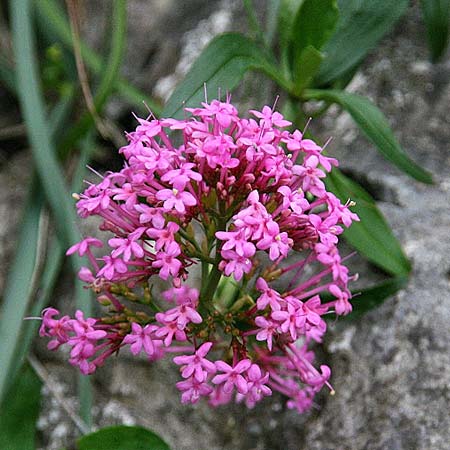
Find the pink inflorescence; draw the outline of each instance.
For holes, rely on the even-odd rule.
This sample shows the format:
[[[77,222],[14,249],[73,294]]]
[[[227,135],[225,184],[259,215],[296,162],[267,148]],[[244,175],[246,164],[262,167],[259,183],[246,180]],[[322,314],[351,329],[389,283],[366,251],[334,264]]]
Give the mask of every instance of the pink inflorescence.
[[[326,189],[323,180],[337,161],[324,155],[321,147],[298,131],[286,130],[292,124],[266,105],[262,111],[250,111],[254,118],[240,118],[232,103],[215,100],[199,108],[186,108],[189,119],[140,119],[136,130],[128,134],[129,144],[119,149],[126,161],[121,171],[107,173],[98,184],[91,184],[78,198],[77,208],[80,217],[98,216],[103,220],[99,228],[110,236],[103,241],[89,237],[69,249],[67,254],[77,253],[89,259],[90,267],[81,268],[79,276],[97,295],[99,301],[107,310],[102,318],[86,318],[77,310],[74,320],[67,316],[57,319],[59,312],[53,308],[44,309],[40,334],[51,338],[49,348],[53,350],[64,344],[71,348],[69,361],[85,374],[93,373],[111,355],[126,347],[135,355],[144,352],[151,361],[170,353],[175,354],[173,361],[179,366],[182,380],[177,383],[183,403],[193,403],[206,396],[212,405],[224,404],[234,399],[251,407],[275,390],[288,397],[287,407],[303,412],[312,405],[314,395],[326,384],[329,388],[330,367],[315,365],[311,343],[321,342],[327,327],[323,317],[326,313],[347,314],[352,309],[347,285],[350,277],[337,248],[339,234],[358,217]],[[102,257],[95,257],[91,249],[105,245],[109,248]]]

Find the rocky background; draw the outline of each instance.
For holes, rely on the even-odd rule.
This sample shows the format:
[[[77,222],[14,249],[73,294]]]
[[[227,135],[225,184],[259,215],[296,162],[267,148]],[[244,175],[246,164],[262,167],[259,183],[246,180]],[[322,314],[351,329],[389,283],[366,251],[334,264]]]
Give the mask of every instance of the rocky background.
[[[140,424],[155,430],[176,450],[360,450],[442,450],[450,448],[450,293],[450,125],[449,121],[450,89],[450,60],[433,67],[429,62],[419,7],[414,4],[392,32],[368,58],[350,86],[351,90],[371,97],[385,113],[403,146],[412,157],[435,175],[435,185],[427,186],[410,179],[388,164],[361,135],[348,115],[332,108],[326,117],[315,123],[316,135],[322,139],[334,136],[329,152],[340,159],[342,168],[357,178],[375,197],[414,266],[413,275],[407,288],[358,321],[332,323],[321,358],[332,367],[335,396],[322,395],[315,410],[303,416],[287,410],[281,397],[271,397],[250,412],[239,405],[213,410],[203,404],[192,407],[181,406],[175,384],[178,379],[177,369],[168,361],[150,365],[145,361],[123,354],[95,376],[96,401],[95,416],[96,425],[121,424]],[[127,57],[123,67],[124,75],[148,92],[164,99],[198,52],[217,32],[246,27],[239,1],[129,0],[129,39]],[[63,355],[48,354],[42,342],[37,342],[35,352],[48,371],[50,390],[45,387],[44,406],[39,423],[42,450],[70,449],[77,432],[72,420],[54,396],[55,391],[66,399],[70,408],[75,408],[75,370],[63,361]],[[23,201],[30,163],[27,151],[6,152],[1,148],[0,168],[0,239],[1,289],[14,242],[11,238],[20,218],[18,205]],[[84,34],[94,46],[102,47],[109,8],[109,1],[85,2]],[[70,280],[61,280],[57,296],[61,309],[73,309]],[[356,259],[354,263],[363,286],[383,276]],[[129,114],[130,106],[114,100],[109,106],[108,114],[117,120]],[[270,86],[244,95],[257,99],[256,107],[274,99],[260,97],[271,92]]]

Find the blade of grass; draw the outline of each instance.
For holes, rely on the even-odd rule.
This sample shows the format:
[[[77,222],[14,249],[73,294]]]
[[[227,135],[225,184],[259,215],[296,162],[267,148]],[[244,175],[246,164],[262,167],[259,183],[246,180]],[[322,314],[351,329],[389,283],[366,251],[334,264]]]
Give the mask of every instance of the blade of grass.
[[[18,236],[19,245],[8,276],[0,311],[0,341],[1,345],[0,358],[0,399],[2,399],[9,387],[10,377],[10,367],[15,361],[16,353],[19,347],[17,336],[22,324],[30,296],[30,281],[33,277],[37,252],[37,244],[39,233],[40,212],[45,200],[42,190],[38,189],[38,183],[36,177],[31,184],[31,189],[24,207],[27,212],[22,222]]]
[[[45,199],[36,173],[32,175],[24,211],[16,252],[7,278],[3,296],[3,300],[0,310],[0,342],[5,343],[0,354],[0,403],[8,388],[8,384],[13,382],[25,358],[17,356],[23,351],[21,328],[23,324],[23,318],[28,308],[32,294],[33,284],[32,282],[35,278],[36,256],[39,238],[39,223],[42,209]],[[52,135],[57,135],[63,127],[73,101],[73,91],[68,96],[63,98],[50,113],[49,128]],[[34,314],[39,314],[40,310]]]
[[[14,50],[15,50],[18,93],[19,101],[28,131],[34,161],[45,193],[55,219],[58,234],[64,242],[69,243],[75,242],[81,236],[76,226],[76,216],[72,205],[67,201],[69,197],[63,176],[57,160],[46,119],[43,100],[39,85],[34,40],[31,21],[31,0],[15,0],[10,3],[12,22]]]
[[[39,84],[34,37],[32,26],[32,9],[31,0],[11,0],[10,7],[12,27],[13,45],[16,62],[16,68],[18,97],[25,123],[26,123],[33,157],[40,181],[54,219],[57,233],[62,242],[66,245],[79,241],[81,237],[76,224],[76,216],[72,204],[67,201],[69,197],[63,175],[58,163],[56,154],[45,115],[44,104]],[[91,389],[87,389],[84,379],[82,400],[91,404]],[[89,305],[89,292],[82,292],[78,301],[84,305]],[[76,260],[72,259],[72,266],[75,272],[78,272],[79,264]],[[90,416],[82,418],[89,424],[91,420]],[[89,408],[80,405],[81,410],[85,411]]]
[[[45,26],[49,26],[59,38],[64,45],[72,48],[72,38],[69,23],[63,11],[55,0],[39,0],[37,3],[37,11]],[[137,89],[121,78],[118,77],[114,85],[120,95],[137,106],[141,106],[143,101],[150,107],[155,115],[159,116],[161,112],[161,107],[154,100]],[[96,74],[100,74],[105,73],[105,67],[101,59],[96,53],[83,43],[81,41],[81,52],[84,60],[89,68]]]
[[[100,84],[96,97],[99,107],[103,106],[112,90],[118,75],[124,47],[126,20],[126,0],[116,0],[114,7],[114,16],[115,32],[106,70]],[[86,423],[91,423],[91,391],[88,378],[82,376],[79,383],[80,403],[80,408],[81,414]],[[44,294],[42,297],[42,304],[48,296],[58,272],[55,265],[49,269],[47,278],[44,278]],[[77,282],[78,296],[77,307],[84,310],[88,314],[87,308],[89,304],[89,293],[83,289],[81,284]],[[63,251],[57,248],[52,251],[54,258],[49,261],[61,259],[56,256]],[[59,153],[64,156],[67,152],[68,148],[61,148]],[[86,130],[83,130],[83,134],[88,131],[89,127],[87,126]],[[92,144],[88,143],[87,148]],[[79,139],[80,135],[76,138]]]

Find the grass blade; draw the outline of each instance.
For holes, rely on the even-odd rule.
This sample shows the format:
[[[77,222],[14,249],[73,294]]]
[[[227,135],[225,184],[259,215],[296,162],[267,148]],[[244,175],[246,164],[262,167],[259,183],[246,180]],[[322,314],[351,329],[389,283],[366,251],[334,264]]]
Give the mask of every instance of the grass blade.
[[[34,179],[25,206],[27,213],[21,225],[18,237],[19,246],[8,276],[0,311],[0,340],[1,344],[0,359],[0,400],[3,398],[9,387],[10,377],[10,369],[16,359],[16,353],[20,349],[18,335],[23,323],[23,318],[26,313],[30,296],[31,282],[34,274],[37,251],[37,243],[39,235],[39,226],[41,209],[45,199],[43,193],[38,187],[37,179]]]
[[[27,330],[23,322],[23,318],[28,309],[32,296],[33,282],[35,278],[37,248],[39,244],[39,225],[42,208],[45,200],[38,177],[35,173],[32,177],[26,202],[15,255],[7,278],[3,296],[3,300],[0,310],[0,342],[5,343],[0,354],[0,402],[4,395],[9,385],[13,381],[24,361],[28,351],[23,352],[25,346],[28,350],[29,345],[25,345],[25,337],[22,337],[22,329]],[[71,107],[73,99],[73,91],[72,94],[62,99],[51,112],[49,129],[53,135],[57,135],[61,130]],[[31,315],[38,315],[40,310]]]
[[[61,241],[67,246],[74,242],[79,241],[81,237],[76,225],[76,215],[72,204],[68,201],[69,197],[62,172],[59,166],[45,116],[44,104],[39,84],[34,37],[32,27],[31,0],[11,0],[10,5],[14,50],[16,61],[16,68],[18,95],[19,101],[27,128],[33,157],[38,174],[56,226],[56,230]],[[83,292],[80,301],[85,305],[89,304],[89,293]],[[71,259],[73,270],[78,271],[80,265],[76,260]],[[83,417],[86,422],[90,423],[90,417]],[[87,393],[86,385],[85,379],[82,385]],[[89,399],[86,394],[83,398]]]

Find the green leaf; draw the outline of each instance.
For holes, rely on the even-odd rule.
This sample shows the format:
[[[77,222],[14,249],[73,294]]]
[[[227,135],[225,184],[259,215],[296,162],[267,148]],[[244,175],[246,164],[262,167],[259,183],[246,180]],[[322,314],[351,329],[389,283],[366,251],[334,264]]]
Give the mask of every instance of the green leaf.
[[[0,415],[0,448],[6,450],[32,450],[36,449],[35,437],[36,431],[36,422],[39,414],[40,406],[41,381],[27,365],[17,379],[5,398]]]
[[[408,276],[396,276],[398,277],[389,278],[377,284],[361,290],[353,290],[352,293],[353,297],[351,301],[352,305],[352,312],[345,316],[339,316],[339,321],[346,320],[352,321],[359,318],[369,311],[378,307],[388,298],[392,296],[400,290],[406,287],[408,280]],[[333,301],[335,299],[333,295],[328,292],[323,292],[321,296],[323,302]],[[337,316],[334,313],[327,318],[331,321],[335,321]]]
[[[405,287],[409,278],[407,277],[400,276],[398,277],[391,278],[374,286],[353,293],[354,296],[352,300],[353,309],[351,314],[347,317],[350,319],[354,319],[360,317],[369,311],[381,305],[387,298],[392,296],[401,289]]]
[[[45,198],[36,174],[33,174],[23,212],[17,245],[16,252],[10,266],[3,294],[3,300],[0,306],[0,340],[3,344],[0,354],[0,402],[6,391],[16,376],[25,359],[32,337],[27,338],[22,332],[26,328],[23,318],[27,310],[33,295],[32,291],[36,280],[36,255],[39,245],[39,225],[41,213]],[[72,104],[73,97],[70,95],[61,99],[51,112],[49,120],[49,128],[53,135],[58,135],[64,124]],[[41,309],[30,315],[38,315]],[[34,321],[35,327],[32,329],[37,329],[38,323]],[[33,321],[27,321],[30,328]]]
[[[76,216],[72,203],[67,201],[70,197],[57,160],[46,119],[45,110],[39,83],[36,56],[34,49],[34,38],[31,26],[31,0],[13,0],[11,4],[13,39],[16,61],[16,70],[19,101],[27,128],[31,145],[33,157],[45,193],[51,207],[59,234],[67,244],[76,242],[80,236],[79,232],[76,227]]]
[[[351,69],[360,64],[369,51],[373,49],[385,34],[391,30],[393,26],[404,13],[408,5],[408,0],[339,0],[339,7],[340,16],[335,33],[323,48],[326,57],[315,80],[315,85],[320,86],[328,84],[337,79]]]
[[[407,276],[411,270],[410,263],[404,254],[398,241],[393,234],[389,226],[370,195],[358,183],[343,175],[338,169],[333,169],[325,181],[328,188],[344,203],[349,199],[357,203],[352,209],[359,217],[361,222],[353,222],[350,228],[344,231],[343,236],[355,249],[373,263],[392,275],[397,276]]]
[[[332,35],[339,15],[336,3],[336,0],[305,0],[298,10],[293,25],[290,40],[290,44],[293,48],[294,61],[298,59],[305,48],[312,45],[316,50],[321,50],[324,45]]]
[[[0,311],[0,340],[1,344],[0,359],[0,400],[3,398],[11,380],[9,376],[11,367],[14,363],[16,353],[19,349],[19,339],[24,317],[27,310],[35,267],[39,231],[40,213],[45,199],[42,191],[38,189],[37,178],[31,187],[25,207],[27,213],[22,222],[18,235],[18,250],[9,271]]]
[[[170,450],[169,446],[157,435],[151,431],[141,427],[121,426],[114,426],[112,427],[104,428],[94,433],[82,437],[78,442],[77,449],[80,450]]]
[[[276,67],[269,59],[268,55],[252,40],[238,33],[226,33],[215,37],[194,63],[184,79],[177,87],[165,106],[161,116],[168,117],[183,117],[183,107],[197,107],[204,99],[204,89],[205,83],[209,97],[216,98],[219,88],[223,94],[230,91],[238,84],[246,72],[251,69],[263,71],[287,90],[291,88],[281,75]]]
[[[18,96],[21,109],[27,129],[34,161],[44,193],[51,209],[59,239],[67,246],[79,241],[81,236],[76,225],[77,218],[67,189],[63,174],[58,162],[55,148],[52,141],[51,132],[46,119],[43,97],[40,87],[37,66],[34,37],[32,26],[32,9],[31,0],[11,0],[10,5],[14,53],[15,54]],[[90,411],[90,396],[87,388],[88,378],[82,380],[81,411]],[[89,292],[79,290],[80,303],[88,306],[90,297]],[[71,259],[73,271],[78,272],[80,265],[78,261]],[[82,418],[89,423],[89,417]],[[1,371],[6,370],[0,366]]]
[[[278,24],[279,43],[282,51],[288,48],[290,44],[293,28],[297,13],[301,6],[304,0],[281,0],[281,3],[279,7]]]
[[[304,88],[308,86],[319,68],[324,56],[323,54],[314,47],[309,45],[305,48],[304,48],[296,61],[293,75],[294,83],[294,94],[300,95]]]
[[[434,62],[438,62],[443,56],[448,45],[449,40],[450,14],[450,0],[421,0],[421,4],[425,22],[427,29],[427,34],[428,42],[431,54],[431,60]]]
[[[431,174],[409,158],[396,139],[383,113],[371,102],[367,98],[354,94],[342,91],[334,90],[308,90],[304,91],[303,95],[305,99],[323,100],[330,103],[336,103],[349,113],[367,137],[377,148],[382,155],[401,170],[417,180],[429,184],[434,183]]]

